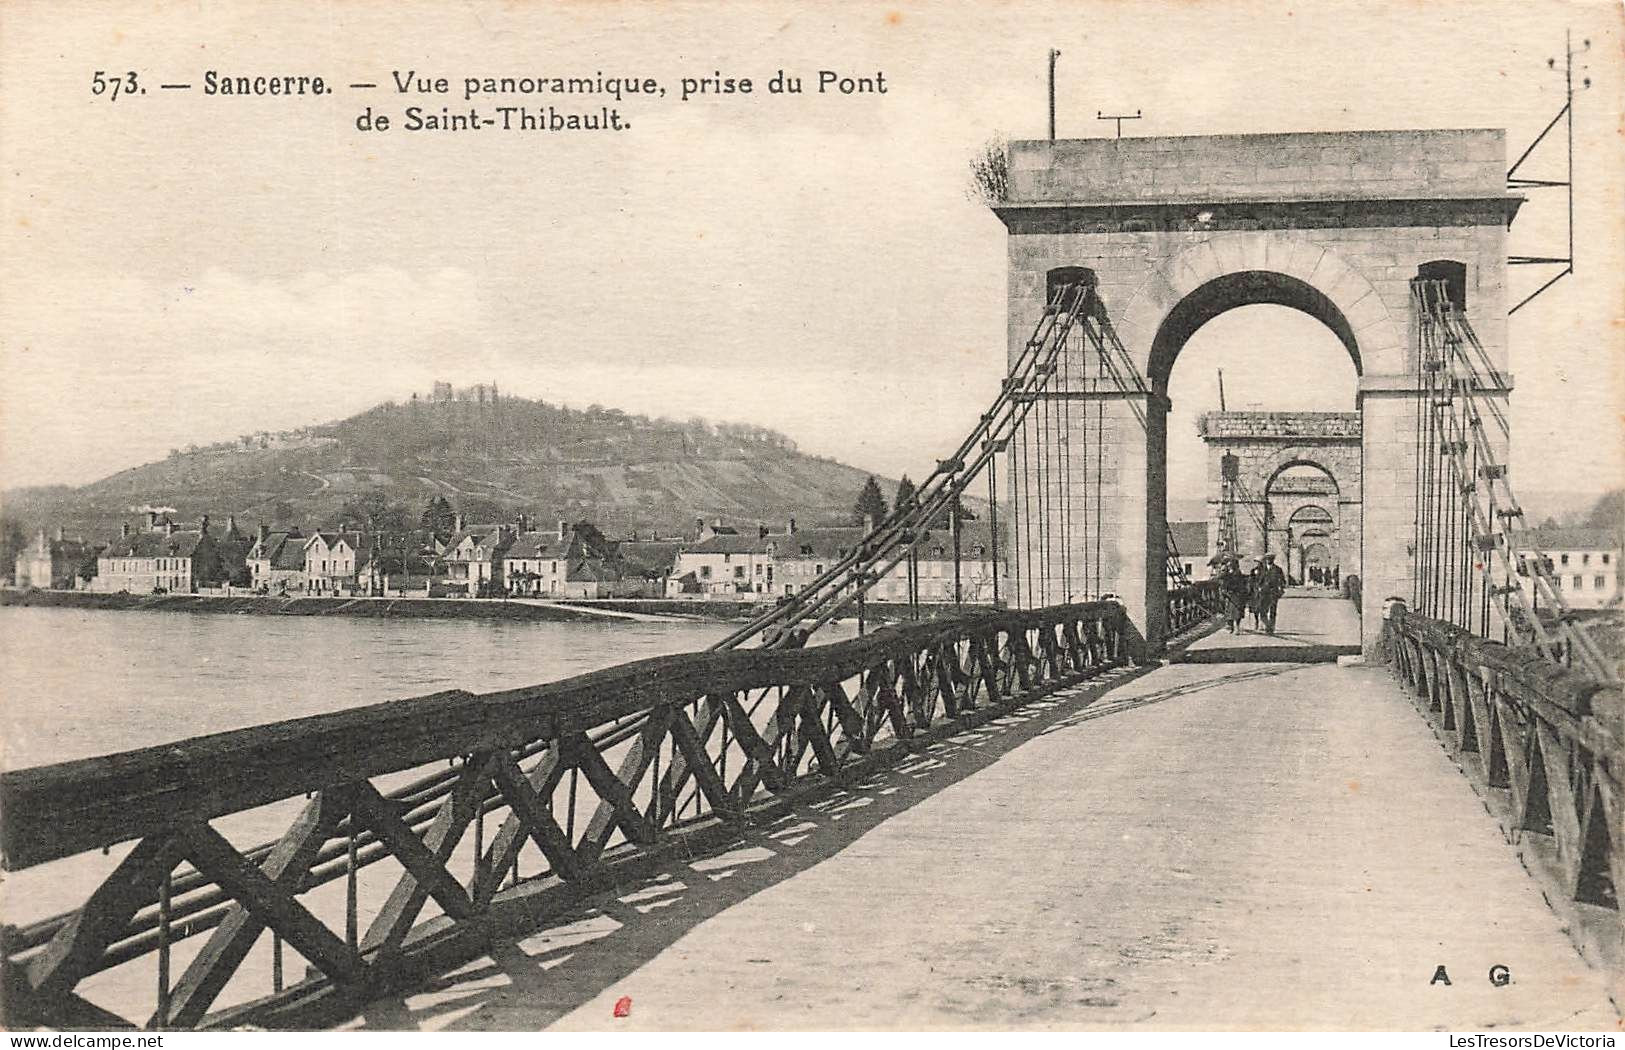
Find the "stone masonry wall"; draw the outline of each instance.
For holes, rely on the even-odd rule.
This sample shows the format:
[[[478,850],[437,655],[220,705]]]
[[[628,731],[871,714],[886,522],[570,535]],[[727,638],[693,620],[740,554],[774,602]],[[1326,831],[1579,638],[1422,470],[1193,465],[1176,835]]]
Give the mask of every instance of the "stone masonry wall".
[[[1014,142],[1010,154],[1011,199],[1034,202],[1071,202],[1080,200],[1191,201],[1342,199],[1350,197],[1413,200],[1501,195],[1504,191],[1505,135],[1498,128],[1423,131],[1197,136]]]
[[[1198,419],[1198,431],[1205,439],[1320,438],[1350,438],[1357,444],[1361,435],[1359,413],[1317,412],[1272,412],[1228,411],[1203,413]]]
[[[1343,576],[1362,574],[1360,508],[1363,489],[1360,413],[1300,412],[1211,412],[1198,418],[1198,428],[1207,447],[1207,489],[1211,535],[1218,536],[1223,514],[1222,458],[1228,453],[1237,456],[1239,482],[1255,504],[1236,509],[1239,556],[1275,552],[1291,573],[1301,573],[1301,566],[1291,560],[1293,536],[1288,524],[1293,512],[1303,506],[1321,506],[1332,518],[1327,537]],[[1280,491],[1279,474],[1293,465],[1312,465],[1324,471],[1330,482]],[[1253,515],[1265,519],[1270,530],[1267,543]]]
[[[1009,355],[1016,360],[1044,309],[1047,273],[1059,266],[1089,266],[1116,333],[1151,394],[1121,394],[1080,377],[1093,351],[1070,350],[1058,391],[1099,399],[1115,429],[1106,449],[1116,472],[1097,497],[1114,532],[1102,546],[1116,551],[1117,587],[1149,638],[1158,636],[1164,592],[1162,418],[1168,360],[1153,361],[1152,348],[1171,310],[1233,273],[1272,274],[1288,304],[1337,324],[1360,373],[1363,503],[1358,516],[1366,594],[1408,594],[1414,483],[1414,357],[1409,283],[1422,263],[1449,258],[1467,264],[1467,312],[1494,367],[1505,374],[1505,236],[1511,205],[1504,191],[1505,133],[1491,129],[1444,131],[1021,142],[1011,145],[1012,198],[994,209],[1009,230]],[[1093,490],[1070,495],[1074,515],[1097,498]],[[1241,291],[1235,300],[1207,304],[1214,313],[1254,301]],[[1367,615],[1366,640],[1374,643],[1379,623]]]

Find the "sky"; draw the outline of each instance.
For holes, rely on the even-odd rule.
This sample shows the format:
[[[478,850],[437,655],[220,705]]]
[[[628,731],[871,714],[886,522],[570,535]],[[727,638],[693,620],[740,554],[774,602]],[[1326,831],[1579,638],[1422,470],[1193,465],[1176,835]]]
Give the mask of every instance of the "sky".
[[[1621,476],[1622,156],[1621,14],[1619,4],[1114,2],[1059,5],[438,3],[20,3],[0,28],[0,154],[5,237],[0,269],[0,477],[5,485],[83,483],[187,445],[327,421],[446,382],[496,381],[508,393],[582,406],[595,402],[650,414],[759,423],[785,432],[805,450],[890,475],[927,473],[993,397],[1005,364],[1005,230],[968,192],[968,159],[987,140],[1044,135],[1046,49],[1058,47],[1058,135],[1109,135],[1096,111],[1144,113],[1124,133],[1161,135],[1421,127],[1504,127],[1519,150],[1561,107],[1562,78],[1545,68],[1571,26],[1594,87],[1577,102],[1577,272],[1511,320],[1515,477],[1549,488],[1599,489]],[[1215,374],[1223,367],[1229,407],[1352,409],[1353,373],[1340,347],[1312,320],[1260,306],[1221,316],[1192,338],[1173,376],[1171,493],[1200,491],[1201,459],[1191,420],[1217,404]],[[358,132],[353,119],[366,106],[398,116],[408,103],[462,110],[461,77],[587,75],[658,76],[673,94],[623,104],[630,131],[583,135]],[[163,81],[200,81],[205,72],[325,75],[340,91],[325,97],[224,99],[156,88]],[[776,70],[886,75],[886,95],[761,95]],[[1511,233],[1514,252],[1562,254],[1562,200],[1530,203]],[[751,76],[757,94],[676,101],[680,77]],[[135,70],[150,93],[113,101],[89,93],[94,70]],[[449,78],[451,96],[403,98],[390,87],[392,70]],[[1561,152],[1541,170],[1561,177]]]

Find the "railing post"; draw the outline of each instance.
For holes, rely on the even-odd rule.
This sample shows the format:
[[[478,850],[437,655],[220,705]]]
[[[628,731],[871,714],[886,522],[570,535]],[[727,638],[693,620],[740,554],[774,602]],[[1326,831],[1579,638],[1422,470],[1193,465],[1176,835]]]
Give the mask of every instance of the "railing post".
[[[159,911],[156,1016],[158,1028],[166,1027],[170,1015],[171,997],[171,952],[170,939],[172,870],[165,870],[161,880],[159,890]]]
[[[356,834],[357,830],[356,816],[352,810],[349,820],[349,830],[346,848],[346,943],[353,953],[359,952],[358,907],[358,875]]]

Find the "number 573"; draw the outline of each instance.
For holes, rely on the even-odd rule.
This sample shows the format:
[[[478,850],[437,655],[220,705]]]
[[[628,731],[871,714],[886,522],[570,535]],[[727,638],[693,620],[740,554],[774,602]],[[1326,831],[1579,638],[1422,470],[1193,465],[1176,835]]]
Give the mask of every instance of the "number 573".
[[[108,95],[109,100],[115,100],[122,94],[132,94],[140,91],[135,70],[109,76],[102,71],[94,71],[91,90],[94,96]]]

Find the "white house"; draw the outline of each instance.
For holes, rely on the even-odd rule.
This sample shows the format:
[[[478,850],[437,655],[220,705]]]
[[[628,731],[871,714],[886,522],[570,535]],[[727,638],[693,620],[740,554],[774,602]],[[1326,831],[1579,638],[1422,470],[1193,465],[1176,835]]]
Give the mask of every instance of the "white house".
[[[1572,527],[1535,530],[1531,536],[1533,547],[1519,551],[1520,573],[1528,575],[1528,562],[1536,556],[1536,547],[1548,560],[1548,569],[1569,607],[1577,609],[1599,609],[1614,603],[1621,595],[1620,567],[1621,537],[1617,531],[1599,527]]]
[[[305,555],[307,539],[297,528],[274,531],[263,525],[259,528],[255,542],[247,554],[246,561],[250,576],[250,587],[271,594],[303,593],[306,584],[306,566]]]
[[[675,588],[681,593],[684,578],[692,577],[690,584],[699,594],[709,597],[745,597],[780,593],[776,587],[775,559],[782,536],[771,536],[765,527],[757,527],[743,533],[731,527],[715,524],[703,530],[700,540],[678,549],[667,592]]]
[[[365,581],[358,580],[358,571],[371,562],[371,538],[354,530],[317,531],[304,544],[305,591],[311,595],[327,595],[364,589]]]

